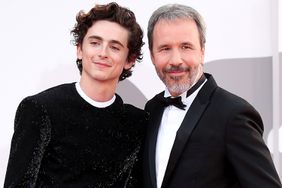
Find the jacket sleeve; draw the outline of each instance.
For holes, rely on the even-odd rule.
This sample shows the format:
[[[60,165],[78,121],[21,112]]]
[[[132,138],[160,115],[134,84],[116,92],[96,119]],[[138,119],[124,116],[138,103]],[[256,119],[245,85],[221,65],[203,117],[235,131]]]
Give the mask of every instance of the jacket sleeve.
[[[4,188],[8,188],[19,187],[23,188],[27,187],[30,188],[35,187],[38,174],[42,158],[43,158],[46,147],[48,145],[51,135],[51,129],[50,122],[46,109],[33,98],[32,97],[28,97],[21,102],[17,110],[14,125],[14,132],[11,144],[10,154],[7,169],[4,186]]]
[[[231,115],[226,127],[226,138],[228,158],[236,173],[242,188],[247,188],[251,187],[260,188],[281,188],[281,184],[279,178],[272,161],[271,155],[266,145],[263,140],[262,133],[263,135],[263,124],[260,116],[256,110],[250,105],[246,105],[241,108],[237,108]]]

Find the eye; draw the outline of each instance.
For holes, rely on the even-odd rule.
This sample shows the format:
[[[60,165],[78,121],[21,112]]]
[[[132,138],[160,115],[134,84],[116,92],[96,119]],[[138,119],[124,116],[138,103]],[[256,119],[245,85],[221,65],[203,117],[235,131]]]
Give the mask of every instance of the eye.
[[[100,41],[96,40],[92,40],[89,42],[91,46],[98,46],[102,43]]]
[[[99,43],[95,41],[93,41],[89,43],[93,46],[95,46],[99,45]]]
[[[168,47],[163,47],[158,50],[161,52],[169,51],[171,49]]]
[[[120,51],[120,48],[117,46],[111,46],[111,49],[115,51]]]
[[[192,50],[194,48],[190,45],[184,44],[186,45],[182,45],[181,48],[184,50]]]
[[[182,49],[191,49],[191,47],[186,45],[182,46]]]

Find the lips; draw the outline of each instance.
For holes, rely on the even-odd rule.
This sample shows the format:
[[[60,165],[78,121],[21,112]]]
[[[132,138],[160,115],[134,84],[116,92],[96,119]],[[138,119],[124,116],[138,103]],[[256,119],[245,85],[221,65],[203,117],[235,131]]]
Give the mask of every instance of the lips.
[[[179,73],[186,72],[190,69],[188,67],[176,66],[172,66],[168,68],[167,67],[165,71],[168,73]]]
[[[99,67],[110,67],[112,66],[108,63],[102,62],[94,62],[95,65]]]
[[[166,73],[168,74],[172,77],[181,77],[187,73],[184,71],[170,71]]]
[[[174,74],[186,72],[182,70],[174,70],[172,71],[167,71],[167,73]]]
[[[185,74],[188,70],[188,68],[182,67],[171,67],[168,69],[166,69],[166,73],[174,75],[178,75]]]

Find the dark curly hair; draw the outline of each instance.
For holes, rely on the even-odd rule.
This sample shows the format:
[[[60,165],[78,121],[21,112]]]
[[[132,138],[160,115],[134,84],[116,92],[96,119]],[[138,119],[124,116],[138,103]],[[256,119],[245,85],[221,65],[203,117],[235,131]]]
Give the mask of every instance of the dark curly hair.
[[[128,9],[120,6],[116,3],[113,2],[105,5],[96,5],[87,13],[81,11],[77,14],[76,19],[77,22],[71,32],[74,38],[73,42],[75,46],[82,44],[84,38],[89,28],[97,21],[101,20],[105,20],[117,23],[129,31],[129,37],[127,46],[129,50],[128,56],[128,60],[135,60],[139,62],[143,59],[143,55],[141,49],[144,44],[143,39],[143,32],[140,26],[136,21],[134,13]],[[129,70],[123,69],[123,71],[119,78],[120,81],[132,75],[132,71],[130,68]],[[77,59],[76,62],[81,75],[82,72],[82,64],[81,59]]]

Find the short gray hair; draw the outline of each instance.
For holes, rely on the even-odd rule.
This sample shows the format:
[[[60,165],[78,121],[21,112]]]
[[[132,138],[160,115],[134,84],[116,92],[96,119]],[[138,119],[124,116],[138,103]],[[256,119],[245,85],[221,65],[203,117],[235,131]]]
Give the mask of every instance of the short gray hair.
[[[197,26],[199,34],[199,37],[201,48],[205,48],[206,36],[206,27],[204,21],[202,17],[196,10],[191,7],[185,5],[177,4],[168,4],[163,6],[162,6],[153,12],[153,13],[148,23],[147,34],[149,46],[149,49],[152,50],[153,42],[153,34],[154,28],[157,22],[161,20],[166,20],[185,19],[189,19],[194,20]]]

